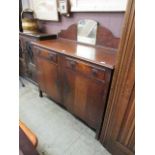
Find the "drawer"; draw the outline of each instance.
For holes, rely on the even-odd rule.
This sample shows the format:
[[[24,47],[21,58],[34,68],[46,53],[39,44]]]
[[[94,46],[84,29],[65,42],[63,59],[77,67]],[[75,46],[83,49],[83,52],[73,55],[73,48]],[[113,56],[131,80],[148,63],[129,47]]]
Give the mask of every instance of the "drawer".
[[[38,49],[39,48],[34,48],[34,51],[35,55],[46,59],[55,63],[57,63],[58,59],[58,57],[57,53],[46,50]]]
[[[71,69],[71,70],[76,71],[91,77],[101,80],[105,80],[105,74],[106,72],[104,68],[95,66],[88,63],[86,63],[82,61],[77,60],[66,57],[64,60],[64,66]]]
[[[70,58],[65,57],[63,62],[64,66],[73,70],[76,70],[77,69],[77,65],[79,63],[75,60]]]

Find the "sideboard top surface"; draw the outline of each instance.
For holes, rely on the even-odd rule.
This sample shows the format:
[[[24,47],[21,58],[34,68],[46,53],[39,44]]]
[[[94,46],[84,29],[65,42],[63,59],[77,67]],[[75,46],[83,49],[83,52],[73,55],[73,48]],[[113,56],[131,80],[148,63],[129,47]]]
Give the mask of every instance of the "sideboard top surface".
[[[41,33],[37,32],[39,33],[29,33],[19,32],[20,37],[21,36],[30,38],[38,40],[43,40],[52,39],[56,39],[57,38],[57,34],[51,34]]]
[[[94,46],[86,45],[79,43],[78,42],[60,38],[59,39],[47,40],[42,41],[38,41],[32,42],[32,44],[42,48],[55,51],[62,54],[77,58],[82,59],[89,62],[94,63],[99,65],[104,66],[111,69],[114,69],[115,63],[116,49],[113,49],[100,46]]]

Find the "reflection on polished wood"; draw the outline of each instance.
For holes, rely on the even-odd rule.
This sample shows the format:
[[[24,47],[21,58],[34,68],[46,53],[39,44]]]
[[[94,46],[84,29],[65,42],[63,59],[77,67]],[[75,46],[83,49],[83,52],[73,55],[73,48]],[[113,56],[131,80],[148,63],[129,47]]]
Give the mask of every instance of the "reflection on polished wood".
[[[58,39],[54,40],[49,40],[33,42],[32,44],[46,49],[55,51],[59,53],[60,53],[74,57],[83,59],[90,62],[113,69],[115,64],[115,61],[116,49],[114,49],[98,46],[89,46],[78,43],[77,43],[73,41],[62,39]]]

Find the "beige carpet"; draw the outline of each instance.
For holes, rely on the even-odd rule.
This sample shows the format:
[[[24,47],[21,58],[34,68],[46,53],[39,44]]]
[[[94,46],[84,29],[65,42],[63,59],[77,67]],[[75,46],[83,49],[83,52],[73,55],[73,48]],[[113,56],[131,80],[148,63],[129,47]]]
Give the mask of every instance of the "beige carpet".
[[[95,138],[95,133],[89,128],[73,116],[68,112],[57,105],[46,97],[40,98],[38,94],[38,88],[24,79],[25,87],[20,87],[19,93],[20,95],[19,112],[20,120],[24,122],[33,132],[35,132],[38,138],[39,142],[37,149],[41,155],[111,155],[107,151]]]

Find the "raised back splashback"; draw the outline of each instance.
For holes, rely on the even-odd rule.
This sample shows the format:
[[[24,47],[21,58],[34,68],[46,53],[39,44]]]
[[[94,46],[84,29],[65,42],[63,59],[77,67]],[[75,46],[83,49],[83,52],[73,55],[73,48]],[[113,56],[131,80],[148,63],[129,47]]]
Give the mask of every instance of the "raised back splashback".
[[[111,31],[103,26],[98,25],[96,37],[96,43],[95,45],[103,46],[106,47],[116,49],[118,48],[120,38],[119,37],[115,37]],[[67,29],[63,30],[62,29],[60,33],[58,33],[58,38],[61,38],[77,41],[78,43],[77,30],[78,32],[77,27],[77,22],[76,24],[70,25]]]

